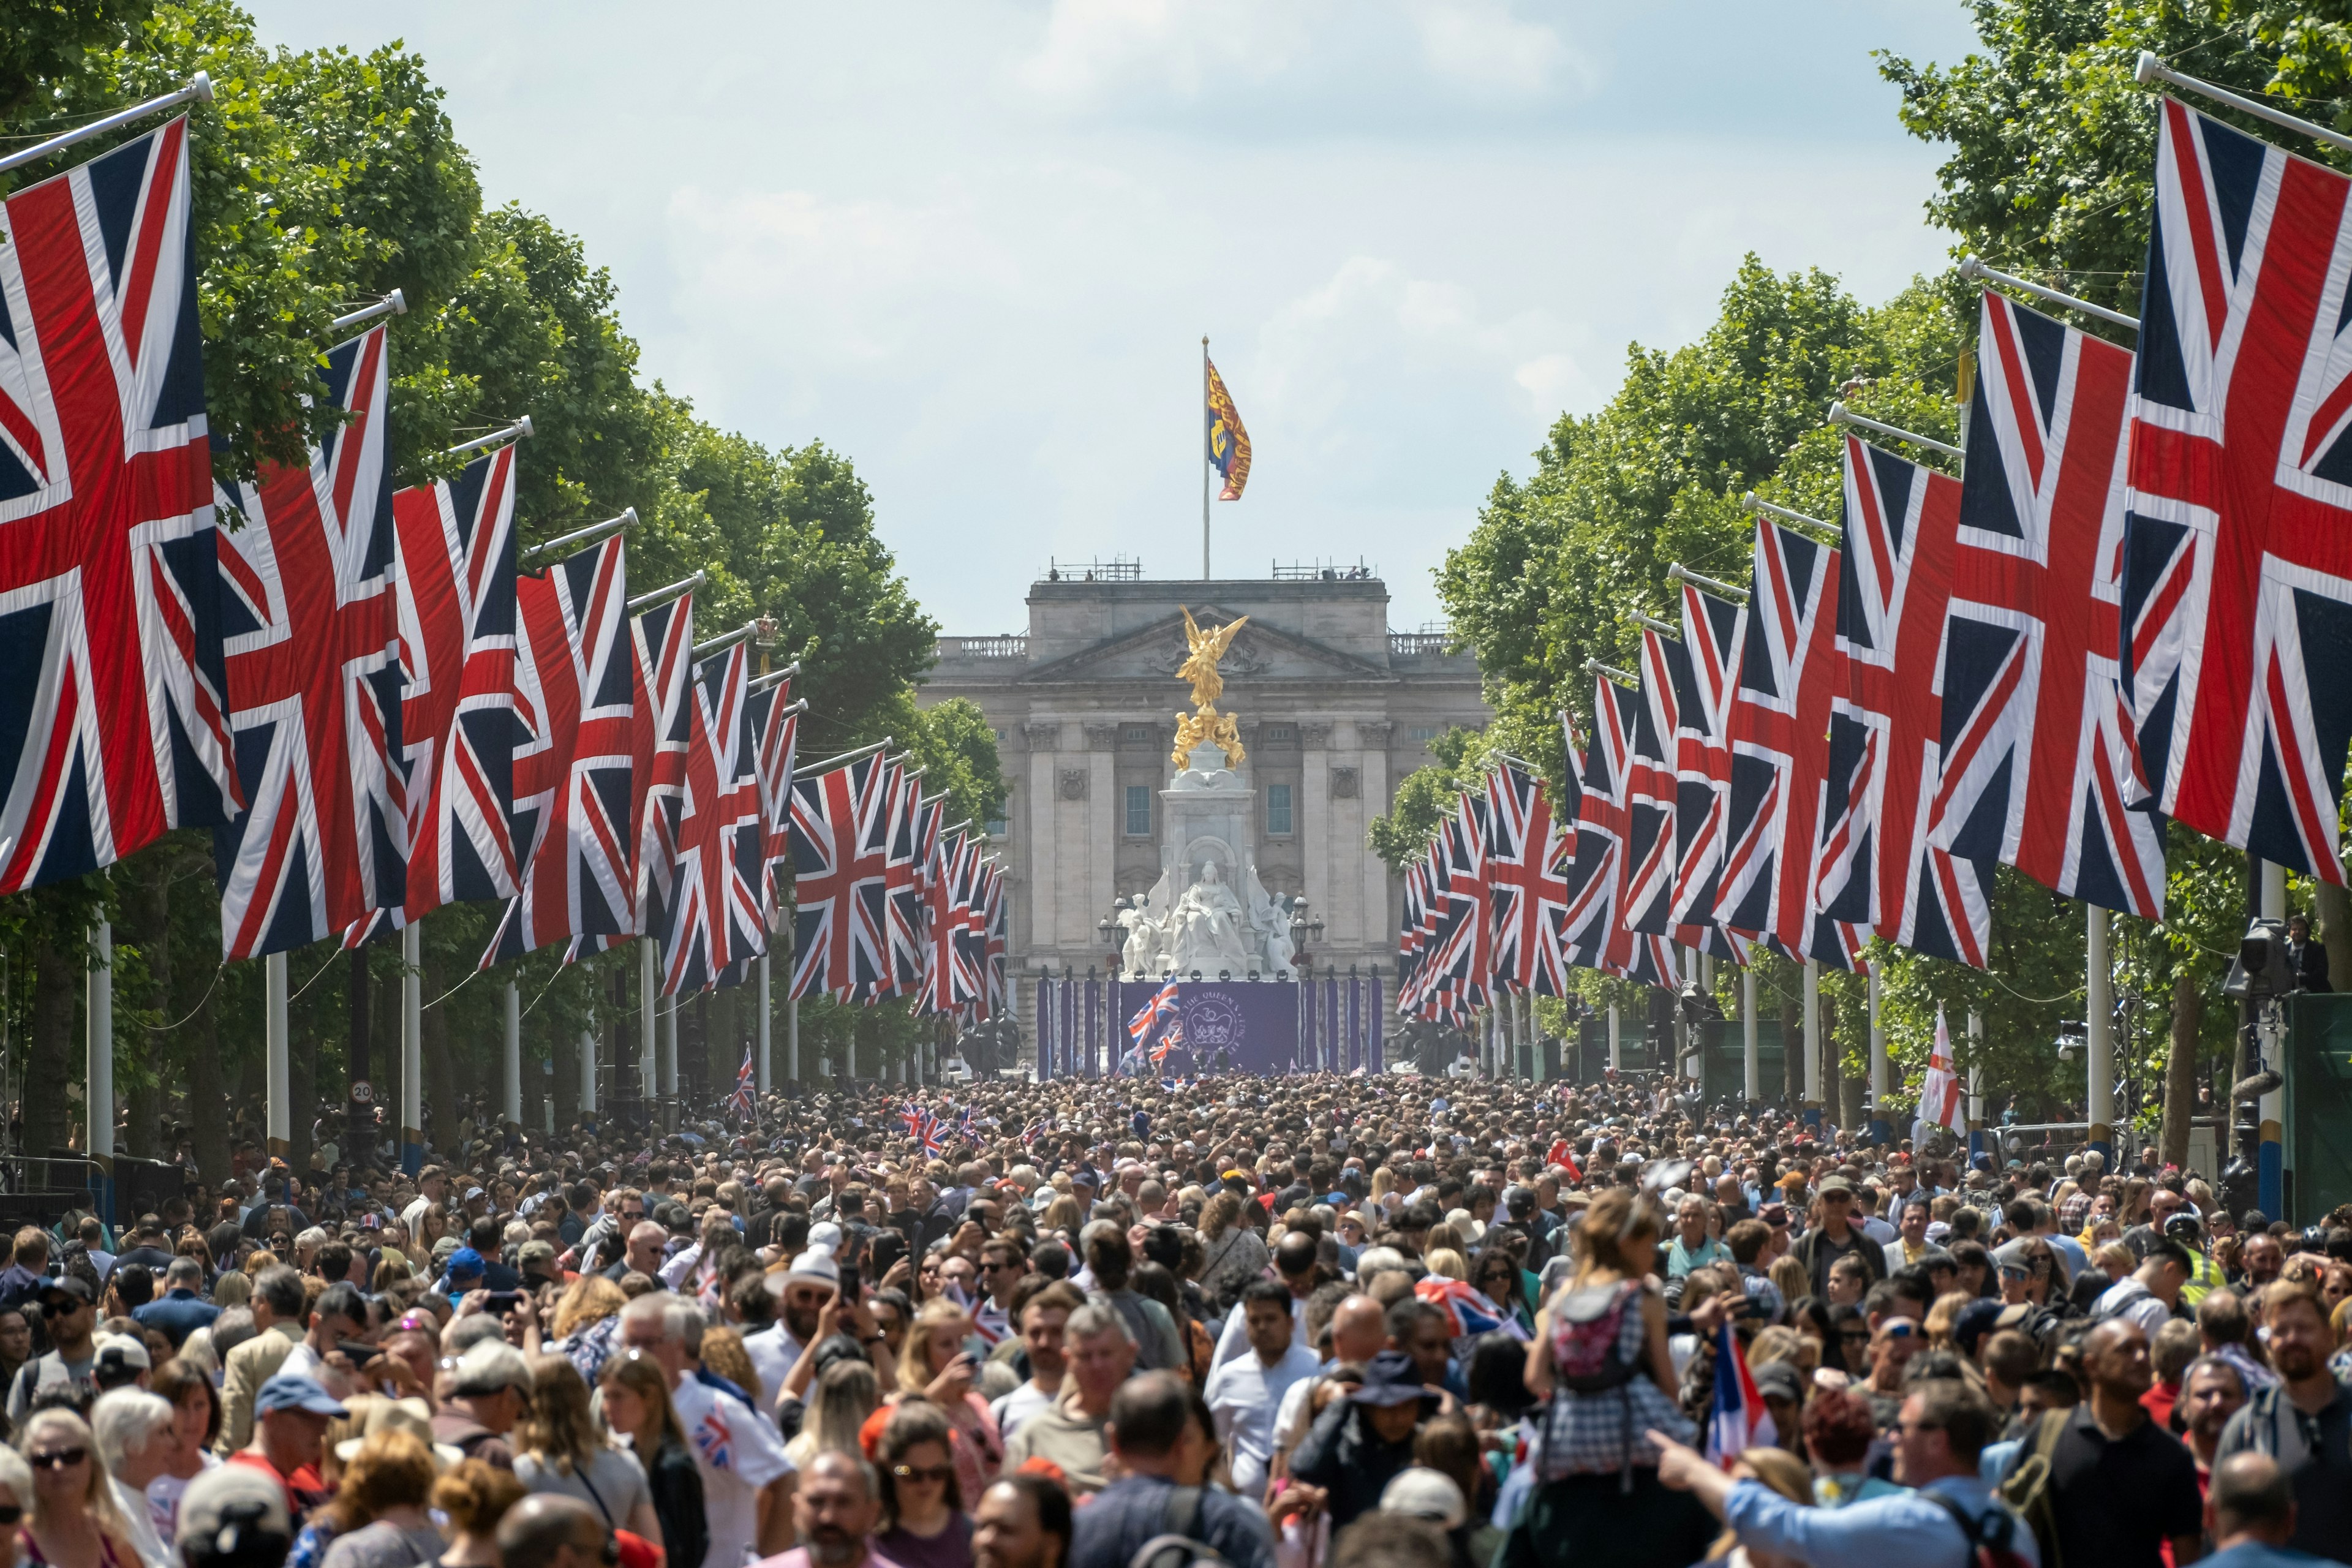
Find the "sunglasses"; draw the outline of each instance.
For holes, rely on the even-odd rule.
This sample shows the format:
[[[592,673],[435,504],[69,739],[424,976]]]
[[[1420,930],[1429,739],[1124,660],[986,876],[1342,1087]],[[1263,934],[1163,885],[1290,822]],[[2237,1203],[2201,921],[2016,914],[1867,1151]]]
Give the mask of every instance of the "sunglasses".
[[[28,1465],[36,1469],[63,1469],[81,1464],[89,1459],[89,1450],[82,1447],[26,1455]]]
[[[890,1474],[897,1479],[902,1481],[944,1484],[954,1473],[952,1465],[917,1467],[901,1464],[892,1467]]]
[[[62,1303],[55,1301],[45,1301],[40,1309],[45,1319],[50,1319],[72,1314],[89,1304],[78,1301]]]
[[[24,1511],[21,1507],[14,1505],[0,1506],[0,1525],[16,1525],[23,1519]]]

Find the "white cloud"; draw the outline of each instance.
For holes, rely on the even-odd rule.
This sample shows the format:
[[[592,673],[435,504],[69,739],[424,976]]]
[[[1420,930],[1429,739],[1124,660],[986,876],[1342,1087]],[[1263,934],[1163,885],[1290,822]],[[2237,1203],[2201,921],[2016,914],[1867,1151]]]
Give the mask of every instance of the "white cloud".
[[[1573,78],[1576,86],[1590,86],[1591,69],[1549,25],[1520,20],[1500,0],[1415,0],[1410,8],[1429,68],[1438,79],[1460,89],[1518,95],[1537,94]]]
[[[1038,93],[1064,100],[1099,101],[1120,90],[1160,89],[1186,99],[1197,96],[1212,78],[1231,75],[1261,81],[1282,72],[1309,39],[1307,19],[1298,12],[1240,0],[1055,0],[1038,47],[1017,69],[1019,82]]]

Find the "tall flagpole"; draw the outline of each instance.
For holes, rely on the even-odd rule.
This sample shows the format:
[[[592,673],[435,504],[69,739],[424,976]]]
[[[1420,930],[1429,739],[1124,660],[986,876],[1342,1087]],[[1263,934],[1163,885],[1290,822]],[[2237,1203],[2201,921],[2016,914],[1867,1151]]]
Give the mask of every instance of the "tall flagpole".
[[[1211,580],[1210,528],[1211,508],[1211,456],[1209,440],[1210,422],[1213,417],[1210,402],[1210,362],[1208,354],[1209,338],[1204,334],[1202,340],[1202,409],[1203,426],[1202,457],[1203,466],[1202,496],[1202,581]]]

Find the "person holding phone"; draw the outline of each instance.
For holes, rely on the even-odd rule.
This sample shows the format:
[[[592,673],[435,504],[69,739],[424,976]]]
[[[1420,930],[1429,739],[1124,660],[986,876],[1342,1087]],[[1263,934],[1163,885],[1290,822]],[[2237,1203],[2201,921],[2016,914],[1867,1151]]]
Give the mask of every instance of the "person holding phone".
[[[972,1331],[969,1311],[942,1298],[926,1303],[917,1313],[898,1366],[898,1394],[919,1394],[940,1407],[965,1440],[954,1449],[961,1495],[976,1497],[994,1479],[1003,1464],[1003,1446],[990,1405],[974,1388],[979,1365],[963,1342]]]

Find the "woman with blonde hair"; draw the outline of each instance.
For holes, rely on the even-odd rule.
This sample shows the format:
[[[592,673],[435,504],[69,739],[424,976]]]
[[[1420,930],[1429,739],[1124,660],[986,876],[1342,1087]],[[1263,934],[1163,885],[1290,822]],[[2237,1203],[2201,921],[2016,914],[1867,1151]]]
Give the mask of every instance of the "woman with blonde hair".
[[[120,1512],[93,1433],[82,1418],[67,1409],[40,1410],[28,1418],[16,1447],[31,1472],[30,1495],[22,1500],[26,1512],[19,1536],[26,1562],[60,1568],[140,1568],[128,1524]]]
[[[1535,1340],[1528,1347],[1525,1383],[1546,1407],[1531,1414],[1544,1437],[1536,1490],[1507,1547],[1533,1568],[1684,1568],[1701,1558],[1716,1531],[1712,1516],[1688,1494],[1670,1490],[1659,1481],[1656,1453],[1643,1435],[1653,1429],[1687,1444],[1696,1430],[1679,1407],[1663,1294],[1652,1282],[1664,1216],[1654,1199],[1627,1187],[1611,1187],[1596,1196],[1572,1234],[1574,1263],[1570,1279],[1538,1316]]]
[[[593,1385],[600,1378],[604,1365],[620,1343],[620,1312],[629,1300],[618,1284],[595,1274],[583,1274],[559,1296],[548,1328],[548,1348],[568,1358],[584,1381]]]
[[[898,1365],[899,1395],[920,1394],[940,1409],[956,1433],[955,1460],[963,1495],[976,1498],[996,1478],[1003,1458],[1003,1443],[991,1407],[973,1387],[978,1365],[962,1342],[972,1331],[969,1313],[943,1299],[928,1302],[917,1312]]]
[[[609,1446],[592,1409],[588,1387],[571,1361],[562,1354],[543,1353],[531,1359],[532,1395],[514,1431],[514,1472],[529,1492],[571,1496],[596,1510],[608,1530],[626,1529],[657,1545],[662,1543],[661,1529],[643,1468],[633,1458]]]
[[[1453,1247],[1434,1245],[1437,1231],[1445,1228],[1442,1224],[1431,1232],[1433,1245],[1423,1257],[1424,1268],[1429,1275],[1454,1280],[1466,1280],[1468,1277],[1467,1262],[1462,1253]]]
[[[701,1475],[670,1398],[667,1378],[657,1362],[634,1351],[609,1359],[600,1379],[606,1426],[625,1442],[644,1471],[667,1560],[685,1568],[699,1563],[709,1546]]]
[[[818,1380],[816,1398],[805,1415],[801,1431],[786,1444],[786,1454],[797,1469],[804,1471],[819,1453],[831,1450],[861,1455],[860,1430],[881,1401],[879,1384],[873,1364],[862,1359],[845,1357],[829,1364]]]
[[[736,1385],[749,1395],[748,1402],[756,1409],[769,1409],[781,1391],[764,1391],[764,1385],[738,1330],[729,1327],[706,1328],[699,1345],[698,1357],[705,1370]]]
[[[1735,1479],[1753,1479],[1801,1506],[1813,1507],[1813,1479],[1804,1458],[1779,1447],[1753,1447],[1740,1451],[1731,1471]],[[1710,1546],[1706,1562],[1724,1563],[1725,1568],[1803,1568],[1803,1560],[1746,1547],[1740,1543],[1736,1531],[1726,1528]]]
[[[1083,1225],[1083,1216],[1074,1195],[1066,1193],[1058,1195],[1047,1205],[1038,1221],[1041,1233],[1063,1232],[1073,1238]]]
[[[426,1512],[437,1471],[435,1454],[423,1439],[405,1430],[382,1430],[365,1438],[346,1467],[337,1493],[321,1511],[331,1518],[337,1535],[322,1560],[322,1568],[406,1568],[437,1560],[446,1543]]]

